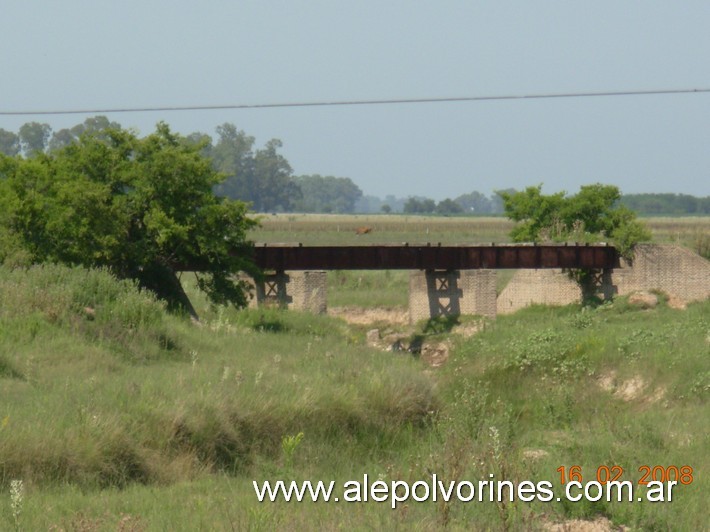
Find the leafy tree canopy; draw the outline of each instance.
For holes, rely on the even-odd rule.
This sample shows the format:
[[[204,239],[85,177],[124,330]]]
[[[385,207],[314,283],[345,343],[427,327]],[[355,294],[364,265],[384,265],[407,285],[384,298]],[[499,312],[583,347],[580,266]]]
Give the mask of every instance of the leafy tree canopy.
[[[19,136],[12,132],[0,128],[0,153],[10,156],[14,156],[20,154],[20,143]]]
[[[294,210],[302,212],[350,213],[354,211],[356,203],[362,196],[362,190],[349,178],[315,175],[303,175],[295,178],[294,182],[300,188],[301,196],[294,204]]]
[[[247,303],[243,284],[232,277],[238,271],[257,273],[246,252],[250,245],[245,232],[257,223],[248,216],[246,203],[216,197],[212,189],[224,179],[199,152],[200,147],[171,132],[167,124],[159,123],[155,133],[140,139],[132,132],[110,127],[82,133],[77,140],[54,151],[37,154],[28,160],[0,155],[0,257],[4,262],[57,262],[75,265],[108,267],[120,277],[137,279],[141,285],[154,291],[174,308],[191,308],[175,274],[186,265],[200,266],[199,285],[214,302],[243,306]]]
[[[463,207],[457,202],[449,198],[443,200],[436,205],[435,212],[438,214],[448,215],[453,214],[460,214],[464,212]]]
[[[409,197],[404,205],[403,212],[409,214],[430,214],[434,212],[436,208],[436,204],[435,200],[429,198],[413,197]]]
[[[60,149],[78,140],[82,134],[89,133],[93,134],[97,137],[107,139],[108,137],[105,131],[111,129],[119,129],[120,125],[116,122],[112,122],[105,116],[98,115],[93,117],[87,118],[84,122],[69,129],[62,129],[53,133],[47,147],[51,151]]]
[[[617,187],[609,185],[596,184],[581,187],[576,195],[568,196],[563,192],[547,195],[542,194],[542,185],[530,187],[518,193],[500,192],[508,218],[520,223],[511,232],[511,236],[515,242],[530,241],[560,241],[573,240],[582,242],[605,241],[611,240],[623,256],[630,257],[635,243],[650,240],[650,232],[636,218],[636,214],[618,202],[621,196]]]

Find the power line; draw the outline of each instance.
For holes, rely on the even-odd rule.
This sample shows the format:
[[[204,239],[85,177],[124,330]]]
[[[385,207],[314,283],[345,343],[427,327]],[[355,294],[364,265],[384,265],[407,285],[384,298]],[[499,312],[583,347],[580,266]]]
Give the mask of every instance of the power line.
[[[79,114],[137,113],[150,112],[169,112],[215,110],[315,107],[340,106],[410,104],[435,103],[493,101],[599,97],[608,97],[710,93],[710,88],[698,88],[696,89],[664,89],[590,92],[552,93],[539,93],[523,95],[498,95],[430,98],[355,100],[348,100],[247,104],[208,105],[146,107],[106,108],[62,110],[28,110],[14,111],[0,110],[0,116],[68,115]]]

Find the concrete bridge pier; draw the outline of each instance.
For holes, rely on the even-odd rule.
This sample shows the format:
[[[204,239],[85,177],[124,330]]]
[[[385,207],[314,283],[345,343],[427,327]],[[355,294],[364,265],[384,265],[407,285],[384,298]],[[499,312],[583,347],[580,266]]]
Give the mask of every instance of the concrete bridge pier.
[[[326,271],[277,271],[272,273],[265,274],[262,281],[251,280],[255,287],[255,296],[250,303],[250,307],[272,306],[307,311],[323,315],[327,310]]]
[[[414,271],[410,273],[409,296],[409,310],[410,322],[414,323],[420,320],[433,318],[441,316],[478,315],[495,318],[497,310],[496,277],[496,270],[479,269],[475,270],[434,270]]]
[[[496,314],[496,270],[424,270],[426,271],[411,271],[409,287],[409,313],[411,322],[443,316],[478,315],[495,318]],[[265,275],[262,281],[250,280],[255,286],[255,296],[250,303],[250,307],[274,306],[323,314],[327,312],[327,277],[325,271],[276,271]]]

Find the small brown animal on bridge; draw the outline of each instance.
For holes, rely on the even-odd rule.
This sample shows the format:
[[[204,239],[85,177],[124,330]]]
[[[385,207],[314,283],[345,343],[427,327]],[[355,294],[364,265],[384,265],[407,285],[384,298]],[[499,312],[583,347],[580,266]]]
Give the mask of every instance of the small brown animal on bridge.
[[[356,228],[355,233],[356,231],[356,235],[362,235],[367,234],[372,232],[372,227],[368,227],[366,226],[364,227],[360,227]]]

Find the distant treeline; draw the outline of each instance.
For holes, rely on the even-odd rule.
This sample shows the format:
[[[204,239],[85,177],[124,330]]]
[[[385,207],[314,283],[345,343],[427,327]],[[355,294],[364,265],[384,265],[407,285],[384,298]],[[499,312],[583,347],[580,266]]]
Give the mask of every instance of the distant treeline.
[[[448,215],[502,215],[504,211],[502,199],[498,192],[516,192],[512,188],[504,191],[498,191],[489,197],[477,191],[461,195],[453,199],[447,198],[438,202],[433,199],[421,196],[410,196],[406,198],[399,198],[389,195],[383,199],[373,196],[364,196],[356,205],[357,211],[363,213],[379,213],[431,214]]]
[[[622,196],[621,202],[631,209],[642,215],[710,215],[710,196],[702,197],[696,197],[691,195],[666,193],[646,193],[642,194],[631,194]]]
[[[359,187],[348,178],[342,177],[313,175],[295,176],[287,159],[278,152],[282,146],[280,140],[272,139],[260,148],[255,146],[255,138],[238,129],[232,124],[226,123],[217,127],[215,138],[200,132],[195,132],[181,138],[183,142],[199,147],[201,153],[212,161],[214,168],[226,176],[226,180],[216,187],[217,194],[251,203],[253,210],[260,212],[322,212],[349,213],[356,211],[356,204],[363,194]],[[120,124],[110,121],[104,116],[95,116],[74,127],[53,131],[49,124],[34,122],[24,124],[17,133],[0,129],[0,151],[8,155],[29,158],[60,150],[77,141],[85,134],[102,136],[107,129],[121,129]]]
[[[396,197],[390,194],[384,198],[363,194],[362,190],[348,177],[313,175],[295,175],[287,159],[278,152],[282,145],[278,139],[269,140],[262,149],[255,146],[255,138],[238,129],[232,124],[226,123],[216,128],[216,139],[199,131],[183,137],[185,142],[200,145],[203,155],[211,159],[215,168],[228,177],[217,188],[215,193],[251,203],[254,211],[261,212],[354,213],[392,213],[458,215],[502,215],[504,211],[500,192],[516,192],[513,188],[495,192],[489,196],[477,191],[438,201],[422,196]],[[99,135],[108,128],[121,129],[120,124],[110,121],[104,116],[95,116],[74,127],[53,131],[49,124],[34,122],[23,124],[17,133],[0,129],[0,152],[13,156],[31,157],[61,149],[77,141],[84,134]],[[682,194],[633,194],[622,196],[621,202],[641,215],[710,215],[710,197],[698,197]]]

